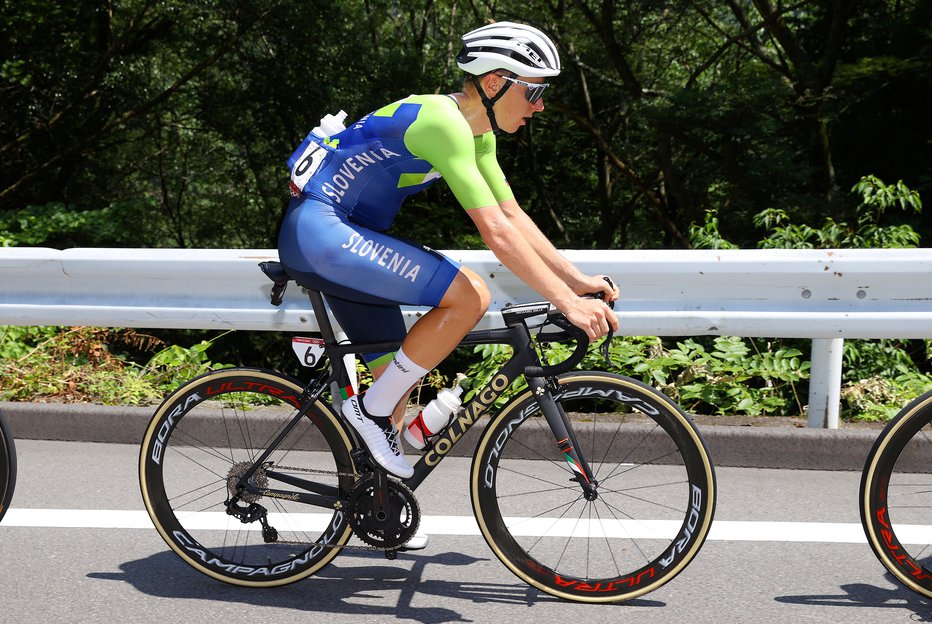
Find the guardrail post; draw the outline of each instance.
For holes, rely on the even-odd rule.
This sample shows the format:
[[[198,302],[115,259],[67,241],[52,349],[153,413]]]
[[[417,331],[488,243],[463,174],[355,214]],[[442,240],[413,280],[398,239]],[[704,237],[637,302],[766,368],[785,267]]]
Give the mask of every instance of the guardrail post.
[[[811,369],[808,418],[808,427],[835,429],[839,428],[839,414],[843,348],[844,340],[840,338],[813,339],[811,353]]]

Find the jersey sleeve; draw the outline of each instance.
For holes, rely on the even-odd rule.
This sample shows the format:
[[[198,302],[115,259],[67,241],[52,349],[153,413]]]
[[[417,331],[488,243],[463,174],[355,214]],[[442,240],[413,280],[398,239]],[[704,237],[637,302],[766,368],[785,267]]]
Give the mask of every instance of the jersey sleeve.
[[[479,166],[477,148],[468,124],[459,112],[454,102],[445,96],[435,96],[436,98],[424,102],[416,120],[410,126],[404,136],[405,145],[412,154],[429,162],[446,181],[461,205],[466,209],[497,205],[498,197]],[[494,167],[501,173],[496,161]],[[494,143],[492,157],[494,161]]]

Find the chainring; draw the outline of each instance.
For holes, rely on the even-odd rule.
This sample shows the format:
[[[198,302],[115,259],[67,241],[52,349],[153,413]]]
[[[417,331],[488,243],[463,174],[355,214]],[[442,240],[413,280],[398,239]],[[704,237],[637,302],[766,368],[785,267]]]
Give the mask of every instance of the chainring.
[[[373,474],[358,480],[350,493],[348,515],[350,527],[362,541],[371,546],[388,550],[396,550],[408,541],[416,532],[420,521],[420,509],[413,492],[402,483],[393,479],[388,479],[389,499],[389,516],[382,522],[376,517],[375,506],[376,479]]]

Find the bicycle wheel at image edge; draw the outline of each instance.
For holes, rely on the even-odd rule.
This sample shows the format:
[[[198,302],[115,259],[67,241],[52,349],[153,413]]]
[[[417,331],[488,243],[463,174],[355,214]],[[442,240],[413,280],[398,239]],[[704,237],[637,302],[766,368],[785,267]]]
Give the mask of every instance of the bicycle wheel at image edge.
[[[877,558],[898,581],[919,594],[932,598],[932,488],[932,391],[917,398],[905,407],[888,423],[875,442],[868,456],[862,475],[860,497],[860,510],[862,523],[868,542]]]
[[[4,416],[0,412],[0,521],[3,518],[10,505],[16,481],[16,453],[14,440]]]
[[[235,492],[236,482],[295,416],[303,386],[294,380],[269,371],[239,368],[215,371],[192,380],[176,390],[160,405],[146,430],[140,454],[139,472],[143,501],[156,528],[175,553],[199,571],[223,581],[244,586],[273,586],[293,582],[317,572],[334,558],[351,535],[347,516],[337,509],[310,506],[289,499],[289,495],[244,494],[241,504],[262,511],[263,520],[244,522],[226,513],[226,502]],[[313,480],[315,492],[345,497],[351,491],[353,471],[349,439],[329,407],[318,400],[250,480],[260,488],[288,490],[287,478]],[[262,537],[265,522],[277,532],[277,539],[269,543]]]
[[[552,595],[579,602],[605,602],[629,600],[658,588],[681,572],[700,550],[712,523],[716,493],[714,469],[702,439],[688,416],[663,394],[638,381],[609,373],[588,372],[563,375],[554,398],[570,418],[578,443],[598,482],[598,497],[591,502],[584,498],[574,473],[559,450],[548,425],[529,390],[514,398],[496,415],[481,438],[472,467],[472,503],[481,532],[497,557],[522,580]]]

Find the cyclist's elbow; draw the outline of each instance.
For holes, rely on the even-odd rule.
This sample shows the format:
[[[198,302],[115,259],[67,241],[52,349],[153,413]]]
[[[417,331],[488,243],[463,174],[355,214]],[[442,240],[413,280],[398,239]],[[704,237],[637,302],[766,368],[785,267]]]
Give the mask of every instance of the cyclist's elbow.
[[[506,218],[491,224],[481,232],[483,241],[487,246],[496,256],[500,256],[501,252],[507,252],[514,247],[515,238],[519,233]]]

